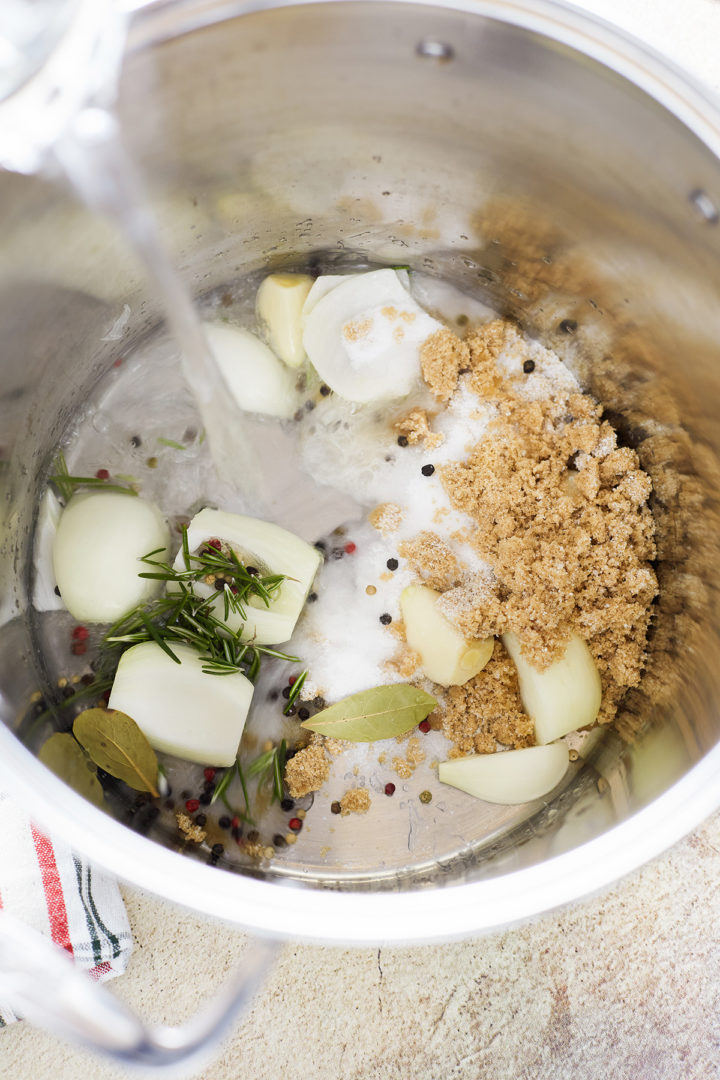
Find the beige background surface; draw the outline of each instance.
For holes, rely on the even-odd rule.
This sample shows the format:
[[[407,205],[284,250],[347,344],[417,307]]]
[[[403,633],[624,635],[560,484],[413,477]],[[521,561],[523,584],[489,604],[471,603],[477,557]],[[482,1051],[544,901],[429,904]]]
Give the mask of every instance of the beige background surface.
[[[216,1062],[202,1072],[203,1080],[231,1080],[308,1077],[317,1080],[601,1080],[703,1080],[720,1076],[720,814],[689,838],[606,894],[506,933],[453,945],[392,949],[333,950],[312,946],[285,946],[253,1009]],[[175,909],[137,891],[124,890],[137,945],[127,975],[113,983],[113,990],[149,1020],[177,1023],[193,1013],[241,955],[246,939],[242,933]],[[582,5],[626,27],[720,90],[720,0],[587,0]],[[27,1080],[115,1080],[127,1074],[20,1023],[0,1035],[0,1076]]]

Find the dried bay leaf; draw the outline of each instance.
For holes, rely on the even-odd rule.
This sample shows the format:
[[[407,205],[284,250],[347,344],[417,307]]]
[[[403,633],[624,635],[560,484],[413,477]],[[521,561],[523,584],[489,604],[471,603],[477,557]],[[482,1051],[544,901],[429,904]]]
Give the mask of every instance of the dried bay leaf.
[[[77,792],[98,807],[104,807],[104,792],[96,774],[96,766],[79,744],[69,733],[55,733],[48,738],[39,751],[38,757],[42,763]]]
[[[436,699],[419,688],[405,684],[389,684],[358,692],[323,710],[308,720],[304,721],[301,726],[323,735],[351,741],[371,742],[399,736],[410,730],[427,717],[437,705]]]
[[[158,759],[147,739],[135,721],[118,710],[91,708],[80,713],[74,721],[73,730],[75,736],[98,766],[138,791],[147,791],[157,798]]]

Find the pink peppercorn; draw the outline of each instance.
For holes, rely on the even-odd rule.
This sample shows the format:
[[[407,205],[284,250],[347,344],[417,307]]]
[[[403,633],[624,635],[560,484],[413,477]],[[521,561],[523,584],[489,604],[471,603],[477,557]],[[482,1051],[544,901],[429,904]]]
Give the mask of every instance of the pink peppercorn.
[[[288,680],[288,685],[291,686],[295,683],[297,679],[297,675],[291,675]]]
[[[188,799],[185,804],[186,810],[190,813],[195,813],[199,808],[200,804],[198,799]]]
[[[86,641],[89,635],[89,630],[84,626],[78,625],[73,628],[71,634],[72,640],[81,642]]]
[[[240,826],[240,821],[239,817],[235,816],[231,819],[231,826],[234,830]]]
[[[302,822],[299,818],[293,817],[288,822],[288,828],[294,832],[299,832],[302,828]]]
[[[77,656],[85,654],[87,650],[87,646],[85,642],[79,641],[74,641],[71,646],[71,650],[72,654]]]
[[[344,545],[344,550],[346,554],[352,554],[356,551],[357,547],[354,542],[350,541]]]
[[[426,719],[419,723],[418,727],[421,732],[426,733],[430,731],[430,722]]]
[[[97,479],[104,481],[109,479],[110,475],[109,471],[105,468],[101,468],[97,470],[95,475]]]
[[[392,796],[396,790],[395,786],[392,782],[388,782],[385,786],[384,791],[387,796]]]
[[[216,771],[213,767],[208,767],[204,769],[204,777],[206,781],[210,782],[214,780],[216,775]]]

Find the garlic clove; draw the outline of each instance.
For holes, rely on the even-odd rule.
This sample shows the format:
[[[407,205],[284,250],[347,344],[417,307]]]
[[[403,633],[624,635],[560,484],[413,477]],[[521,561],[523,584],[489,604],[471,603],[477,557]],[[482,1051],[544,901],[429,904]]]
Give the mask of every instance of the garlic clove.
[[[501,638],[517,669],[521,696],[524,708],[535,724],[536,741],[541,744],[550,743],[574,730],[595,723],[600,707],[602,694],[600,677],[587,645],[577,634],[572,634],[561,658],[542,671],[538,670],[523,656],[519,640],[514,633],[508,632]]]
[[[297,410],[298,400],[295,374],[284,365],[266,344],[248,330],[228,325],[204,323],[204,331],[211,351],[229,391],[239,406],[244,411],[286,419],[291,418]]]
[[[263,280],[257,292],[256,307],[258,318],[266,327],[269,345],[278,358],[290,368],[298,368],[305,360],[305,351],[302,342],[302,309],[314,282],[310,276],[302,274],[278,273],[270,275]]]
[[[488,802],[504,805],[518,805],[545,796],[557,786],[565,775],[569,762],[569,752],[564,742],[454,759],[438,764],[438,776],[440,781]]]
[[[439,610],[437,604],[441,594],[427,585],[410,585],[403,590],[400,600],[408,645],[420,654],[425,676],[442,686],[462,685],[481,671],[491,658],[494,647],[494,639],[466,639]]]

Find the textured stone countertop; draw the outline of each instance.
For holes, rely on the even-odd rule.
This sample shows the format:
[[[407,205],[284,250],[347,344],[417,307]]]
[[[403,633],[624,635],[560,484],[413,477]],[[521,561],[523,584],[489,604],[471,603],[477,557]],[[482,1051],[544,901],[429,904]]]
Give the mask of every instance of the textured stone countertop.
[[[720,1076],[720,814],[689,838],[603,895],[502,934],[444,946],[346,950],[287,944],[251,1011],[215,1063],[202,1071],[203,1080],[230,1080],[308,1077],[317,1080],[640,1080],[698,1080]],[[176,1023],[189,1016],[210,995],[244,949],[243,933],[177,910],[135,890],[124,889],[136,944],[127,974],[112,984],[113,991],[149,1020]],[[632,31],[720,91],[720,0],[586,0],[582,5]],[[0,1035],[0,1075],[21,1080],[115,1080],[127,1074],[19,1023]]]

